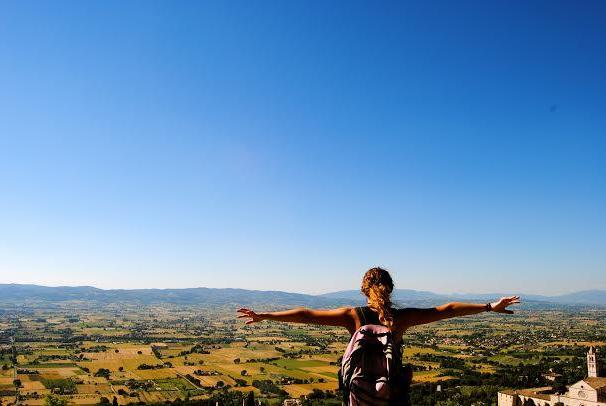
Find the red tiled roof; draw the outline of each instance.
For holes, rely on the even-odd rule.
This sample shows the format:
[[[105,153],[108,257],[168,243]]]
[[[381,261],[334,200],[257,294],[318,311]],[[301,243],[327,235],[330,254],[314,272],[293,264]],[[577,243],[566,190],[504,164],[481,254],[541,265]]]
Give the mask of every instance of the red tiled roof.
[[[589,377],[582,380],[587,383],[590,387],[597,390],[598,389],[606,387],[606,377]]]

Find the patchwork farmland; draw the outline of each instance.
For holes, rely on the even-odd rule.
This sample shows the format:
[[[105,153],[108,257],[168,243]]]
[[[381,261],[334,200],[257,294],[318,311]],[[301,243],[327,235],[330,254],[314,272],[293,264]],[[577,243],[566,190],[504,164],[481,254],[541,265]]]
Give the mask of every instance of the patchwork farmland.
[[[216,307],[163,305],[106,307],[92,310],[78,303],[51,308],[33,306],[5,311],[0,317],[0,401],[2,405],[44,405],[56,400],[81,405],[106,404],[157,404],[178,403],[241,404],[245,398],[269,405],[282,403],[287,399],[295,399],[303,404],[340,404],[337,374],[339,361],[349,336],[341,329],[265,322],[247,326],[235,318],[235,306]],[[404,361],[414,368],[413,394],[414,405],[439,404],[441,398],[483,399],[486,405],[496,402],[496,391],[506,387],[536,386],[543,383],[550,372],[565,384],[584,374],[583,359],[586,346],[606,346],[605,311],[592,309],[551,310],[523,310],[508,319],[491,314],[465,319],[452,320],[413,329],[405,335]],[[423,403],[425,399],[433,399],[431,403]]]

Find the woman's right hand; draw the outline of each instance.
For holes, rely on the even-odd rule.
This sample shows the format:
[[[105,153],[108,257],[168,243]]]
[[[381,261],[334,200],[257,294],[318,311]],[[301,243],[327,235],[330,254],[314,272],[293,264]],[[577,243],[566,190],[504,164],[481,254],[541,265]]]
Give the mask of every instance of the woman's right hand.
[[[494,312],[508,314],[512,314],[515,312],[506,308],[511,305],[520,303],[520,296],[511,296],[509,297],[504,297],[499,300],[495,302],[491,303],[491,310]]]
[[[245,321],[245,324],[251,324],[257,322],[259,322],[263,320],[263,318],[252,310],[246,308],[242,308],[236,311],[239,313],[243,313],[237,317],[240,318],[248,318],[250,319]]]

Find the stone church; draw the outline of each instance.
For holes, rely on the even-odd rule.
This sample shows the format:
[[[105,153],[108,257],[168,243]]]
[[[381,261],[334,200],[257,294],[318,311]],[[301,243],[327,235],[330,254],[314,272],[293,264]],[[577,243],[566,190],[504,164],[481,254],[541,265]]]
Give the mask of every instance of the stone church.
[[[587,356],[587,363],[588,377],[570,386],[565,394],[560,394],[554,393],[551,387],[515,390],[509,390],[498,393],[498,406],[523,406],[530,398],[536,406],[606,406],[606,377],[599,376],[600,372],[600,362],[598,357],[598,353],[594,347],[590,347]]]

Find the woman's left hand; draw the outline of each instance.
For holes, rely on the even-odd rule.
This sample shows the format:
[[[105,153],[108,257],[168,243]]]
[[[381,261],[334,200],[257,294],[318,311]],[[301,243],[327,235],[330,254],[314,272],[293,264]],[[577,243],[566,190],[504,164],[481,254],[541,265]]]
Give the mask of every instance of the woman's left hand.
[[[491,310],[498,313],[511,314],[515,313],[511,310],[506,308],[511,305],[520,303],[520,296],[511,296],[509,297],[502,297],[499,301],[491,303]]]

